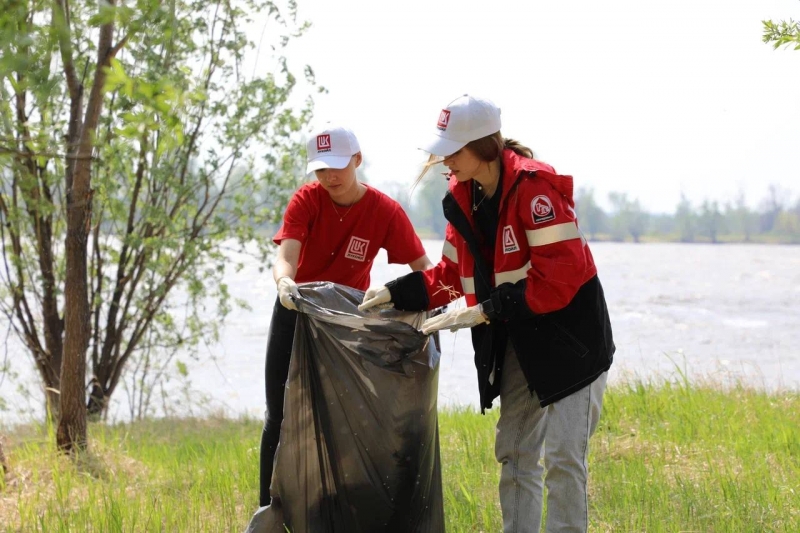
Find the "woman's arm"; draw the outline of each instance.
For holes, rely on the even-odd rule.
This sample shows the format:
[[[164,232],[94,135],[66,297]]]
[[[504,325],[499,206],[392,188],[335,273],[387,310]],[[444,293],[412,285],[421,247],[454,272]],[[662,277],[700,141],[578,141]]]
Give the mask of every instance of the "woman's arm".
[[[278,289],[279,300],[283,306],[290,310],[297,311],[296,299],[300,298],[298,287],[294,280],[297,272],[297,268],[301,247],[301,242],[293,239],[285,239],[281,241],[277,259],[273,268],[273,275],[277,285]]]
[[[409,267],[414,271],[419,271],[426,270],[434,266],[426,255],[424,255],[409,263]]]
[[[462,296],[463,292],[458,267],[458,261],[456,249],[453,243],[455,231],[449,223],[447,227],[442,259],[437,265],[430,265],[427,269],[416,271],[385,284],[391,295],[390,301],[394,302],[396,308],[401,310],[416,311],[431,309],[445,305]],[[428,258],[424,256],[417,261]]]
[[[283,277],[287,277],[293,280],[296,276],[300,253],[302,246],[300,241],[293,239],[285,239],[281,241],[276,261],[273,268],[273,275],[276,282]]]

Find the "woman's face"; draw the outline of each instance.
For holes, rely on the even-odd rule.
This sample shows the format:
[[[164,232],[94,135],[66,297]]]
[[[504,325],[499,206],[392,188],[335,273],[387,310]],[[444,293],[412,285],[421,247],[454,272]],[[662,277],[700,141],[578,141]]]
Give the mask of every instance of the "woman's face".
[[[454,175],[459,182],[465,182],[475,178],[479,174],[484,163],[472,152],[467,148],[463,148],[448,156],[443,160],[443,164],[449,168],[451,175]]]
[[[343,169],[326,168],[315,171],[315,176],[334,202],[345,205],[354,202],[358,195],[358,184],[356,174],[356,168],[360,165],[362,158],[360,152],[351,157],[349,164]]]

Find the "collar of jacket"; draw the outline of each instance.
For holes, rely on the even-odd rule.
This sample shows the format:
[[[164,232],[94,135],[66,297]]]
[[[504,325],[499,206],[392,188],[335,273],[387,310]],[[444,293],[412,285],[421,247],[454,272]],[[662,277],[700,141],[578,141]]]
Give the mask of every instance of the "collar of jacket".
[[[538,177],[546,180],[560,193],[569,198],[572,204],[573,188],[573,180],[571,176],[562,176],[557,174],[551,165],[521,156],[509,149],[504,149],[502,153],[503,175],[501,196],[499,205],[501,213],[506,200],[523,176],[534,174]],[[448,189],[463,212],[468,213],[473,201],[471,184],[467,182],[461,183],[454,177],[450,177]]]
[[[445,218],[465,242],[470,252],[474,265],[475,294],[478,301],[484,301],[490,297],[492,275],[480,252],[473,219],[468,215],[470,208],[458,200],[453,191],[449,191],[442,200],[443,213]]]
[[[458,204],[461,210],[465,213],[470,213],[473,198],[473,189],[471,180],[463,183],[458,181],[455,177],[451,177],[448,186],[449,192]],[[499,212],[502,211],[504,201],[510,191],[514,186],[519,177],[519,173],[516,168],[506,165],[507,151],[516,156],[511,150],[503,150],[503,175],[501,195],[499,205]],[[474,226],[474,222],[471,217],[467,217],[470,219],[470,224]]]
[[[522,173],[534,174],[539,178],[547,181],[558,192],[569,199],[571,204],[573,199],[573,177],[566,175],[561,175],[557,174],[553,167],[543,162],[526,158],[515,153],[507,148],[503,153],[504,168],[512,168],[516,169],[515,176],[518,178]]]
[[[546,163],[518,155],[512,150],[506,149],[502,152],[503,164],[503,189],[500,194],[500,208],[501,212],[506,199],[524,176],[534,174],[550,183],[557,191],[572,200],[572,176],[559,176],[553,168]],[[454,197],[462,211],[468,213],[472,204],[472,188],[469,182],[460,183],[455,177],[451,177],[448,186],[449,191]]]

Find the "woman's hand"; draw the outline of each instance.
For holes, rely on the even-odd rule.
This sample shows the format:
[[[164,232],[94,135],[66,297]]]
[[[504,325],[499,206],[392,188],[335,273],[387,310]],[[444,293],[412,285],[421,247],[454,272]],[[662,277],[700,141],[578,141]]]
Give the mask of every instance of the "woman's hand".
[[[366,292],[362,304],[358,306],[359,311],[364,312],[376,306],[383,306],[380,308],[390,307],[392,306],[391,301],[391,295],[389,290],[386,286],[382,286],[370,287]]]
[[[480,304],[464,309],[456,309],[428,319],[423,323],[420,329],[422,333],[427,335],[443,329],[447,329],[454,331],[464,328],[470,328],[488,322],[487,318],[483,313]]]
[[[280,303],[289,310],[298,311],[297,307],[294,300],[300,298],[300,296],[297,284],[289,276],[283,276],[277,280],[277,284]]]

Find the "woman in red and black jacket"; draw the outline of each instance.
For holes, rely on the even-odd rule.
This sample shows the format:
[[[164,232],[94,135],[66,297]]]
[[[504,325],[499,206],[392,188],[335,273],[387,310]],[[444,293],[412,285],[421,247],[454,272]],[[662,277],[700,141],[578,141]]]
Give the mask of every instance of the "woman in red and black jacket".
[[[578,228],[574,207],[572,177],[557,174],[551,166],[533,159],[531,150],[500,135],[500,109],[487,100],[463,95],[441,111],[434,136],[423,149],[442,159],[450,171],[449,191],[442,203],[448,224],[442,259],[434,269],[413,273],[367,291],[361,310],[390,302],[400,310],[434,309],[464,295],[467,306],[427,320],[421,330],[427,334],[443,329],[471,328],[483,412],[500,396],[501,413],[497,428],[496,455],[501,465],[500,497],[505,532],[538,531],[542,513],[543,468],[539,461],[543,450],[548,490],[547,531],[585,531],[588,526],[587,482],[588,441],[598,422],[607,375],[615,350],[604,294],[588,244]]]

